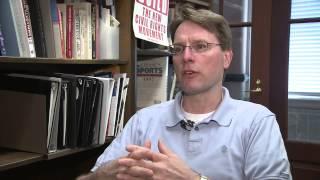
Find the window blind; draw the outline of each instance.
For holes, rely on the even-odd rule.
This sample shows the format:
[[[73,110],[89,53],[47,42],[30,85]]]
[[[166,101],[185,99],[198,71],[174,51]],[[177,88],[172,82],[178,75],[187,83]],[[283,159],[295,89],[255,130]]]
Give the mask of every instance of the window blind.
[[[289,84],[288,89],[289,93],[291,92],[314,93],[320,93],[320,22],[307,22],[303,23],[290,24],[290,31],[289,54]],[[315,18],[320,17],[320,0],[292,0],[291,19],[310,18]]]
[[[316,17],[320,17],[320,1],[318,0],[292,0],[291,7],[291,19],[310,18]]]

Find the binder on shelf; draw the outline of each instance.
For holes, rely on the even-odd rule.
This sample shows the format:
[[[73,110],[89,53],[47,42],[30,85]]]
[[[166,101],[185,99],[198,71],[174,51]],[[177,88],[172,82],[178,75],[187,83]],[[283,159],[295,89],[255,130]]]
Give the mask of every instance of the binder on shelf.
[[[74,148],[78,146],[79,132],[80,123],[81,117],[82,104],[84,87],[83,83],[84,81],[82,77],[76,75],[70,74],[57,73],[56,76],[61,77],[61,78],[70,82],[70,90],[69,88],[70,95],[68,96],[70,100],[69,101],[68,105],[67,126],[67,130],[66,147],[70,148]]]
[[[98,128],[96,132],[95,125],[98,123],[100,126],[100,121],[101,115],[100,117],[101,111],[103,89],[103,85],[102,82],[94,78],[92,78],[93,84],[93,88],[91,106],[88,108],[90,108],[89,121],[87,127],[87,135],[85,138],[86,142],[87,140],[87,145],[94,145],[98,144],[98,141],[94,141],[94,134],[96,133],[98,134],[99,133],[99,129]]]
[[[115,73],[114,78],[119,80],[119,84],[117,102],[116,111],[116,115],[114,125],[114,127],[112,127],[113,131],[113,136],[115,136],[117,135],[118,127],[120,123],[120,121],[122,110],[121,111],[122,107],[121,101],[122,102],[124,98],[124,92],[123,94],[125,87],[126,73],[119,73],[121,74],[116,74]]]
[[[79,136],[80,136],[78,144],[79,146],[84,147],[88,145],[89,145],[89,138],[88,140],[89,133],[89,129],[91,121],[90,116],[91,114],[93,98],[94,86],[93,87],[94,80],[89,78],[85,78],[84,81],[84,86],[83,99],[82,104],[83,104],[81,120],[80,121],[80,129]]]
[[[67,140],[66,147],[72,148],[79,147],[84,147],[92,144],[93,142],[95,124],[98,119],[100,111],[98,113],[97,109],[100,104],[99,99],[100,96],[102,83],[96,79],[91,77],[81,75],[67,74],[60,73],[56,75],[62,78],[62,79],[70,82],[70,87],[68,93],[71,95],[68,95],[68,102],[67,109],[68,107],[67,116]]]
[[[32,79],[16,77],[0,76],[0,97],[1,101],[0,106],[0,114],[3,123],[0,127],[0,146],[15,149],[37,153],[46,154],[49,152],[47,143],[50,101],[52,82],[46,80]]]
[[[110,109],[112,94],[113,89],[114,85],[114,80],[113,78],[95,77],[96,78],[102,82],[103,86],[102,104],[101,111],[100,125],[99,134],[99,144],[104,144],[107,134],[108,127],[108,123],[110,119]]]
[[[12,74],[8,74],[8,76],[12,77],[28,79],[42,80],[51,82],[50,104],[49,109],[48,134],[47,137],[47,145],[49,153],[55,152],[57,150],[58,138],[59,115],[60,108],[61,90],[62,79],[54,77],[37,75],[10,73]]]
[[[129,81],[130,79],[126,77],[124,80],[123,90],[122,93],[122,97],[120,102],[119,119],[119,123],[117,124],[116,131],[114,135],[115,136],[117,136],[122,130],[124,126],[124,111],[126,100],[128,87],[129,85]]]
[[[61,87],[60,106],[59,116],[58,137],[58,149],[63,149],[66,147],[67,143],[66,139],[67,137],[67,125],[68,119],[70,122],[70,119],[68,117],[68,110],[70,110],[70,108],[68,108],[72,102],[70,100],[70,89],[71,84],[68,80],[64,80],[63,78]]]
[[[115,75],[114,78],[115,81],[110,104],[111,104],[110,111],[110,115],[108,125],[107,136],[114,136],[115,134],[115,126],[117,118],[118,101],[119,93],[120,83],[120,79],[119,75]]]
[[[94,95],[96,96],[94,104],[95,107],[93,109],[93,116],[92,114],[93,121],[91,122],[89,134],[89,139],[91,140],[91,144],[99,144],[99,137],[101,117],[102,117],[101,114],[103,99],[103,85],[102,81],[97,81],[97,93]]]

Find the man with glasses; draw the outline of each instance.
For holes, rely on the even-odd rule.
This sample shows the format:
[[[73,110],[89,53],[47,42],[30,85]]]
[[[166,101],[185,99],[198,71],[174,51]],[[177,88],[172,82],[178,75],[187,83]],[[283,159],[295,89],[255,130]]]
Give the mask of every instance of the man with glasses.
[[[173,63],[181,91],[174,100],[146,108],[139,111],[129,120],[121,134],[111,144],[99,158],[91,173],[79,179],[156,179],[167,180],[188,179],[192,180],[205,179],[219,180],[232,179],[291,179],[289,163],[281,134],[274,114],[265,107],[257,104],[232,99],[227,89],[222,86],[224,72],[230,65],[233,55],[231,47],[231,32],[227,22],[223,17],[208,10],[197,10],[188,5],[182,5],[179,10],[175,19],[171,26],[174,45],[171,49],[173,56]]]

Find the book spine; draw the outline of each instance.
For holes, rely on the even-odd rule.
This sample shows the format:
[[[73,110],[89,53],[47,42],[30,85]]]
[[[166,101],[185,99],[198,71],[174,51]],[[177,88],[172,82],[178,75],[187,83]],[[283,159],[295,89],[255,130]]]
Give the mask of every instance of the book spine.
[[[80,59],[92,59],[92,45],[91,20],[91,3],[83,2],[79,2],[81,3],[75,3],[75,4],[77,7],[79,13],[80,19],[80,44],[81,50],[80,48],[81,55]]]
[[[95,4],[96,10],[96,18],[95,22],[96,26],[95,33],[95,49],[96,59],[100,59],[100,19],[99,21],[100,17],[100,8],[99,4]]]
[[[62,13],[60,9],[58,8],[57,7],[58,14],[59,28],[60,38],[60,42],[62,57],[64,58],[66,57],[65,48],[64,30],[63,25]]]
[[[66,53],[67,55],[67,46],[66,42],[67,38],[67,9],[66,11],[67,4],[63,3],[57,3],[57,6],[60,12],[60,17],[59,17],[61,20],[60,27],[61,29],[60,30],[62,39],[62,43],[64,44],[61,45],[63,50],[62,51],[64,54],[64,58],[68,57],[67,56]]]
[[[61,38],[63,37],[60,37],[60,26],[59,11],[57,7],[56,0],[50,0],[50,11],[51,15],[52,29],[53,36],[54,48],[56,53],[55,57],[58,58],[63,58],[63,54],[61,44]]]
[[[79,29],[80,27],[80,53],[81,51],[80,59],[86,59],[88,54],[88,44],[87,33],[88,29],[87,26],[88,22],[87,21],[87,13],[84,8],[80,7],[79,10],[80,24]]]
[[[66,57],[69,58],[73,58],[73,30],[74,28],[73,23],[74,19],[73,10],[73,5],[69,4],[67,6],[67,14],[66,31]]]
[[[47,56],[51,58],[56,58],[56,51],[55,47],[56,43],[54,32],[54,23],[52,17],[51,18],[53,11],[54,13],[54,6],[56,2],[55,0],[38,0],[39,3],[42,20],[43,28],[45,37],[45,41],[46,45]]]
[[[29,6],[27,3],[27,0],[22,0],[23,7],[24,13],[26,29],[28,41],[29,49],[30,53],[30,57],[36,57],[35,45],[34,41],[33,32],[32,28],[30,15]]]
[[[97,23],[96,25],[97,19],[96,20],[97,16],[97,6],[94,4],[92,4],[91,9],[91,27],[92,33],[91,31],[92,39],[92,59],[96,59],[97,58],[96,55],[96,27]]]
[[[74,30],[73,47],[73,58],[78,59],[82,58],[81,57],[81,37],[80,22],[81,24],[80,17],[79,8],[74,8]]]
[[[35,46],[36,56],[39,57],[48,57],[47,54],[46,42],[43,24],[43,19],[41,13],[40,7],[39,0],[27,0],[29,7],[30,16],[33,35]]]
[[[29,48],[27,36],[27,32],[24,13],[23,7],[21,1],[10,1],[10,6],[13,17],[14,26],[16,31],[16,35],[17,37],[20,56],[25,57],[31,57],[30,51]]]
[[[4,40],[4,36],[3,36],[1,24],[0,25],[0,55],[2,56],[6,56],[6,50]]]
[[[87,3],[87,17],[86,15],[87,21],[87,26],[86,24],[87,30],[87,48],[88,46],[87,51],[88,49],[87,55],[87,59],[92,59],[92,25],[91,27],[92,23],[92,14],[91,9],[92,5],[91,3]]]

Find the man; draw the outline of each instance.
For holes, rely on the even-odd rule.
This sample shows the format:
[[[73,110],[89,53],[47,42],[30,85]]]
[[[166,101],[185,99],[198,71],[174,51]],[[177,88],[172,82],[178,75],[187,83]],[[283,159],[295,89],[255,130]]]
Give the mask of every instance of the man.
[[[205,179],[219,180],[232,179],[291,179],[288,159],[275,115],[266,108],[258,104],[232,99],[227,89],[222,86],[224,70],[230,66],[233,54],[231,48],[231,30],[223,17],[208,10],[196,10],[187,5],[182,5],[176,18],[171,27],[174,45],[172,49],[174,66],[181,91],[174,100],[146,108],[139,111],[130,119],[122,133],[112,143],[99,158],[90,175],[80,177],[83,179],[175,179],[188,179],[192,180]]]

